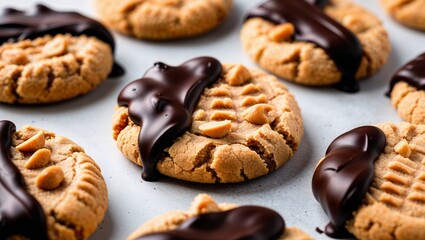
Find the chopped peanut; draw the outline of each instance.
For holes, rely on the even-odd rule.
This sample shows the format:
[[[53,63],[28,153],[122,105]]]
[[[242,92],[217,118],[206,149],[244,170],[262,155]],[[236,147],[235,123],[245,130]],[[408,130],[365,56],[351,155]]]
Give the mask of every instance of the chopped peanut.
[[[411,150],[407,141],[403,140],[404,141],[401,141],[397,144],[395,145],[394,150],[398,153],[404,157],[408,158],[410,155],[411,154]]]
[[[234,86],[239,86],[241,85],[251,78],[251,75],[248,69],[242,65],[237,65],[230,69],[225,78],[229,85]]]
[[[26,152],[34,152],[44,147],[45,143],[45,137],[43,132],[41,131],[39,131],[33,136],[27,140],[17,146],[16,149]]]
[[[62,169],[58,166],[50,166],[42,171],[37,177],[36,180],[36,186],[41,189],[46,190],[53,190],[59,187],[62,182],[63,182],[64,178],[64,173]]]
[[[62,38],[55,38],[50,42],[48,43],[43,47],[42,52],[45,56],[46,57],[50,57],[59,56],[67,53],[67,50],[68,44],[66,40]]]
[[[205,194],[199,194],[199,195],[195,197],[194,201],[192,202],[191,207],[189,213],[194,216],[207,213],[220,211],[220,207],[217,204],[209,195]]]
[[[268,35],[269,39],[270,39],[275,42],[281,42],[290,39],[293,35],[295,31],[295,28],[293,24],[289,23],[285,23],[278,25],[273,28]]]
[[[50,163],[51,159],[51,151],[48,149],[39,149],[33,154],[25,164],[25,167],[28,169],[35,169],[43,167]]]
[[[220,138],[224,137],[229,133],[230,133],[232,125],[231,126],[231,121],[227,120],[223,121],[215,122],[211,122],[205,123],[199,126],[199,130],[205,135],[209,137],[216,138]]]
[[[272,116],[270,116],[274,114],[269,114],[269,112],[273,111],[274,108],[272,106],[265,104],[259,104],[251,107],[245,110],[242,114],[245,120],[253,124],[259,125],[266,124],[272,121]]]

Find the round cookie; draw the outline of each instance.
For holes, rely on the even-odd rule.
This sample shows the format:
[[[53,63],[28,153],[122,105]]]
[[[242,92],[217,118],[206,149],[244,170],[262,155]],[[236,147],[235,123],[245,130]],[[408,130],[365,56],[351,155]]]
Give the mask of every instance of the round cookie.
[[[96,0],[95,5],[102,20],[110,27],[124,34],[141,39],[158,40],[166,40],[184,38],[195,36],[209,31],[219,25],[230,12],[232,5],[232,0],[205,0],[201,1],[195,0],[146,0],[142,1],[134,0],[119,1],[111,0]]]
[[[23,11],[12,9],[5,9],[0,16],[0,75],[0,102],[10,103],[37,104],[57,102],[73,98],[91,91],[110,75],[115,76],[123,74],[123,70],[116,64],[114,66],[113,51],[115,45],[112,35],[99,23],[74,12],[56,12],[42,5],[36,5],[33,10]]]
[[[0,239],[38,239],[42,240],[53,239],[87,239],[96,229],[103,218],[107,208],[107,189],[99,167],[84,151],[81,147],[66,138],[58,136],[51,132],[30,126],[25,126],[20,130],[16,131],[15,125],[8,121],[0,121],[0,216],[2,216],[2,223],[0,227]]]
[[[223,65],[213,58],[201,57],[189,61],[177,67],[169,66],[163,63],[157,63],[145,73],[144,77],[129,84],[121,92],[118,101],[120,106],[116,108],[113,121],[113,136],[119,148],[129,160],[144,167],[142,177],[146,180],[157,180],[160,174],[183,180],[205,183],[218,183],[239,182],[265,175],[282,166],[296,151],[303,135],[303,125],[300,110],[293,96],[275,77],[254,69],[248,69],[241,65],[229,64]]]
[[[330,218],[332,222],[326,227],[325,232],[332,237],[348,237],[352,234],[359,239],[379,240],[384,239],[425,239],[425,204],[424,183],[425,175],[423,167],[425,154],[425,126],[406,123],[395,124],[385,123],[375,127],[367,126],[354,129],[335,139],[329,147],[326,156],[321,161],[315,171],[313,179],[313,191],[316,198]]]
[[[391,81],[390,88],[388,94],[391,98],[391,101],[393,105],[397,110],[400,116],[406,121],[416,124],[425,124],[425,52],[405,65],[396,72]]]
[[[425,30],[425,17],[423,13],[425,12],[425,2],[421,0],[413,0],[409,1],[401,0],[380,0],[382,5],[391,16],[399,22],[407,26],[421,30]]]
[[[209,196],[205,194],[199,194],[192,203],[189,211],[185,212],[181,211],[173,211],[154,218],[148,221],[128,237],[129,240],[168,239],[171,237],[180,237],[179,239],[252,239],[265,239],[288,240],[312,240],[313,238],[296,227],[285,227],[284,221],[280,215],[271,209],[255,206],[245,206],[239,207],[233,204],[218,204]]]
[[[357,79],[371,76],[386,63],[391,48],[386,31],[378,19],[368,11],[349,0],[320,0],[313,1],[270,0],[250,11],[241,30],[241,39],[244,49],[253,60],[265,69],[286,80],[305,85],[318,86],[336,85],[337,88],[347,92],[355,92],[359,90]]]

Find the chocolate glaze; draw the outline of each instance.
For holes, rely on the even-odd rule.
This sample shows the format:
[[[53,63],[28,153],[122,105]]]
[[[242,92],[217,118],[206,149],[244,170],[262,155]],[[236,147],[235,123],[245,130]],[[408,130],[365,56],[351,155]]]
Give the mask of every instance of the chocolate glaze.
[[[170,145],[172,141],[186,131],[191,126],[191,115],[204,88],[211,84],[219,79],[222,69],[220,62],[213,58],[207,57],[200,57],[186,62],[180,66],[176,67],[169,66],[161,62],[155,63],[153,67],[146,72],[143,78],[135,81],[127,85],[120,93],[118,99],[119,106],[128,106],[130,119],[134,122],[142,127],[138,139],[140,155],[143,165],[142,179],[149,181],[158,180],[159,174],[156,169],[156,165],[165,148]]]
[[[14,42],[26,39],[35,39],[47,35],[65,34],[68,33],[75,36],[84,35],[93,36],[105,42],[110,45],[113,52],[115,48],[115,43],[112,35],[101,23],[75,12],[61,12],[55,11],[41,4],[37,4],[35,7],[27,11],[23,11],[11,8],[4,9],[0,14],[0,44],[7,42]],[[118,76],[124,74],[124,69],[114,62],[114,66],[110,76]]]
[[[43,210],[42,208],[35,198],[26,192],[25,182],[18,168],[12,163],[10,156],[10,149],[12,141],[12,135],[16,130],[15,125],[9,121],[0,121],[0,239],[7,239],[13,236],[23,236],[31,239],[44,240],[48,239],[46,228],[46,222]]]
[[[149,234],[138,238],[137,240],[215,240],[219,239],[228,240],[244,239],[257,240],[269,240],[278,239],[284,233],[285,223],[282,217],[273,210],[256,206],[245,206],[223,212],[203,214],[188,220],[181,224],[176,230],[160,233]]]
[[[351,217],[353,212],[358,208],[362,201],[372,182],[374,174],[374,162],[379,156],[384,149],[386,144],[386,136],[379,128],[371,126],[364,126],[352,130],[343,134],[334,140],[327,149],[325,158],[320,162],[315,171],[312,184],[313,192],[315,197],[331,220],[324,232],[329,236],[335,238],[346,238],[351,236],[345,228],[345,222]]]
[[[389,97],[391,93],[395,84],[401,81],[403,81],[416,88],[420,90],[425,90],[425,53],[424,53],[419,56],[408,63],[398,70],[393,77],[390,84],[390,88],[387,94]]]
[[[358,92],[359,86],[355,76],[361,62],[362,56],[362,47],[356,36],[346,28],[325,14],[319,7],[325,5],[329,2],[325,0],[308,0],[308,2],[304,0],[269,0],[253,10],[248,14],[247,19],[252,18],[259,17],[277,24],[288,23],[292,23],[295,27],[295,32],[293,40],[309,42],[313,43],[324,49],[336,65],[342,74],[340,82],[335,86],[339,89],[346,92]]]

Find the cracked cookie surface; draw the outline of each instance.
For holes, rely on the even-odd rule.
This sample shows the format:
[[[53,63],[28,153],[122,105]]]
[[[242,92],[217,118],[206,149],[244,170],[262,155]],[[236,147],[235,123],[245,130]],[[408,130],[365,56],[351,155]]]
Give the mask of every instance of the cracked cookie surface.
[[[87,239],[95,230],[103,218],[107,208],[107,189],[99,167],[84,151],[80,146],[65,138],[48,131],[29,126],[25,126],[13,135],[10,153],[13,164],[17,166],[25,181],[28,193],[35,197],[43,209],[47,225],[48,239],[73,239],[78,240]]]
[[[381,4],[392,17],[401,23],[407,26],[425,31],[425,15],[423,14],[425,11],[425,2],[421,0],[380,0]]]
[[[95,5],[102,20],[110,27],[124,34],[142,39],[159,40],[176,39],[189,37],[201,34],[210,30],[219,25],[230,12],[232,5],[232,0],[206,0],[202,1],[194,0],[127,0],[123,1],[107,0],[96,0]]]
[[[110,46],[94,37],[62,35],[46,36],[32,40],[25,40],[14,43],[6,43],[0,46],[0,84],[2,87],[0,90],[0,102],[10,103],[37,104],[57,102],[72,98],[86,93],[97,87],[102,81],[106,79],[112,68],[113,64],[113,56]]]
[[[286,27],[285,24],[277,25],[261,18],[251,18],[246,21],[242,28],[240,37],[245,51],[253,60],[266,70],[270,71],[286,80],[295,82],[300,84],[316,86],[322,86],[338,84],[341,80],[342,73],[337,67],[335,63],[328,55],[325,50],[311,43],[298,41],[289,41],[294,31]],[[355,4],[348,0],[331,0],[329,4],[324,8],[324,12],[329,16],[344,26],[356,35],[361,44],[363,51],[361,62],[356,74],[356,78],[358,79],[370,76],[380,69],[386,62],[390,51],[390,45],[387,34],[379,20],[372,14],[363,8]]]
[[[263,72],[253,69],[248,69],[241,65],[225,64],[219,80],[211,86],[204,90],[192,115],[192,123],[188,131],[172,143],[162,154],[156,166],[160,173],[171,177],[194,182],[213,183],[240,182],[267,174],[282,166],[296,151],[303,135],[303,125],[300,110],[292,94],[288,92],[287,88],[274,77]],[[117,141],[117,145],[127,158],[137,164],[142,166],[138,146],[138,137],[141,128],[130,119],[127,107],[116,107],[113,122],[113,136]]]
[[[400,116],[406,121],[410,122],[414,124],[425,124],[425,91],[415,88],[417,87],[412,86],[405,82],[397,82],[394,86],[391,92],[391,100],[392,104],[397,110]]]
[[[135,240],[141,238],[146,235],[156,233],[171,231],[179,227],[182,223],[191,218],[197,217],[203,214],[214,213],[218,213],[238,208],[238,206],[234,204],[228,204],[224,203],[220,204],[216,203],[211,197],[206,194],[199,194],[192,203],[189,211],[173,211],[156,217],[148,221],[135,231],[128,237],[128,240]],[[311,240],[313,238],[296,227],[284,227],[284,233],[275,240]],[[251,222],[255,219],[250,218]]]

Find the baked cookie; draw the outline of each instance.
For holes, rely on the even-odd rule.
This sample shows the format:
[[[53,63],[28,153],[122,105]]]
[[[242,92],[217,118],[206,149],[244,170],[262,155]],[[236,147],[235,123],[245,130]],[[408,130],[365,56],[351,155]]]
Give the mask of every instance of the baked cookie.
[[[422,0],[408,0],[410,1],[402,0],[380,0],[381,4],[387,11],[391,16],[401,23],[407,26],[421,30],[425,30],[425,15],[423,14],[425,11],[425,2]]]
[[[93,20],[74,12],[56,12],[42,5],[36,5],[33,9],[22,11],[10,8],[4,9],[0,16],[0,66],[0,102],[30,104],[51,103],[66,100],[91,91],[110,75],[115,76],[123,74],[123,70],[113,61],[113,52],[115,45],[113,37],[104,26]]]
[[[76,240],[87,239],[94,231],[103,218],[107,207],[107,189],[99,167],[84,151],[81,147],[66,138],[58,136],[51,132],[29,126],[25,126],[17,132],[15,125],[9,121],[0,121],[0,214],[1,218],[0,231],[0,239],[29,239],[46,240],[63,239]]]
[[[416,124],[425,124],[425,53],[424,53],[408,63],[396,72],[391,81],[390,88],[388,94],[391,98],[392,104],[397,110],[400,116],[406,121]]]
[[[294,98],[288,91],[275,77],[254,69],[248,69],[241,65],[229,64],[222,65],[215,58],[201,57],[189,61],[175,68],[160,62],[146,72],[143,78],[132,82],[123,89],[118,99],[119,106],[115,111],[113,122],[113,136],[119,148],[129,160],[144,167],[142,177],[146,180],[157,180],[160,173],[171,177],[189,181],[205,183],[217,183],[240,182],[267,174],[282,166],[296,151],[303,135],[303,125],[300,111]]]
[[[312,240],[313,238],[296,227],[286,227],[283,218],[276,212],[267,208],[256,206],[245,206],[239,207],[233,204],[218,204],[209,196],[205,194],[199,194],[192,203],[190,210],[186,212],[180,211],[173,211],[150,220],[129,236],[127,240],[172,239],[201,239],[205,240],[212,239],[257,239],[280,240]]]
[[[424,170],[425,148],[425,125],[416,125],[408,123],[393,124],[388,122],[375,127],[367,126],[354,129],[342,135],[333,141],[329,147],[325,158],[321,160],[315,171],[313,179],[313,193],[331,220],[330,224],[326,227],[325,232],[332,237],[348,237],[352,234],[359,239],[379,240],[384,239],[425,239],[425,174]]]
[[[158,40],[166,40],[184,38],[195,36],[209,31],[219,25],[230,12],[232,5],[232,0],[205,0],[201,1],[195,0],[130,0],[123,1],[107,0],[96,0],[95,4],[101,18],[107,25],[123,34],[141,39]]]
[[[334,85],[339,89],[348,92],[357,92],[359,87],[356,79],[364,78],[373,74],[386,63],[390,50],[390,46],[387,34],[379,20],[372,14],[363,8],[353,3],[349,0],[311,0],[307,1],[277,0],[269,0],[249,12],[241,31],[241,39],[244,49],[253,60],[265,69],[287,80],[305,85],[318,86]]]

